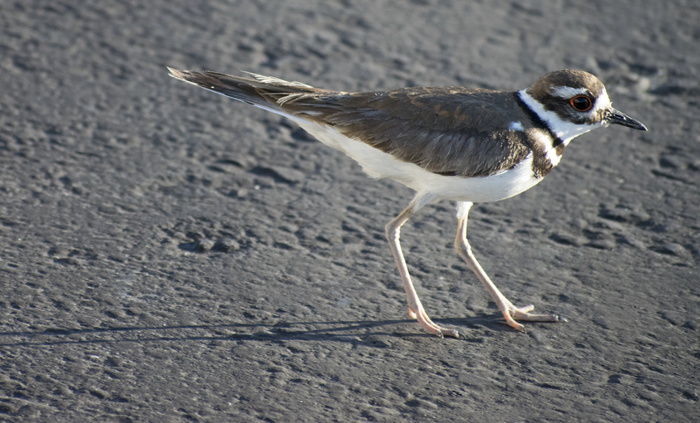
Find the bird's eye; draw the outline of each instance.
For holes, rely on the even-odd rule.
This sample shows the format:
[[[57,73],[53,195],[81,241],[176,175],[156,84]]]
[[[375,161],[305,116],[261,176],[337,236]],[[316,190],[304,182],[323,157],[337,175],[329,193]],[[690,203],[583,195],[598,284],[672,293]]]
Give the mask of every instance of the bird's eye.
[[[589,96],[583,95],[579,95],[574,97],[569,100],[570,105],[576,110],[580,112],[586,112],[590,110],[593,106],[593,102]]]

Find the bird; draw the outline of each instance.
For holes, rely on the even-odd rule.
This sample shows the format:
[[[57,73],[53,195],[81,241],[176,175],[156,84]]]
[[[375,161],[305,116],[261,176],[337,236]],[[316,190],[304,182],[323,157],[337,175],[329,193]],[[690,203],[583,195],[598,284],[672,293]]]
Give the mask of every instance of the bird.
[[[535,186],[559,164],[565,149],[574,138],[595,129],[613,124],[647,132],[645,124],[613,108],[604,84],[595,76],[585,71],[573,69],[551,71],[540,77],[529,87],[514,91],[459,87],[411,87],[384,91],[350,92],[321,89],[302,83],[246,72],[241,77],[212,71],[180,70],[168,67],[171,77],[287,118],[294,122],[322,143],[349,156],[372,178],[393,180],[414,190],[415,195],[406,208],[385,225],[385,233],[406,294],[409,316],[417,321],[427,332],[442,337],[461,337],[458,329],[438,325],[429,316],[420,300],[410,275],[400,243],[400,229],[413,215],[427,205],[443,200],[455,201],[456,206],[457,230],[453,247],[487,290],[509,326],[523,333],[526,329],[517,321],[562,322],[567,320],[555,314],[535,313],[533,305],[517,307],[498,289],[478,262],[467,239],[467,224],[469,212],[474,203],[498,201],[512,197]]]

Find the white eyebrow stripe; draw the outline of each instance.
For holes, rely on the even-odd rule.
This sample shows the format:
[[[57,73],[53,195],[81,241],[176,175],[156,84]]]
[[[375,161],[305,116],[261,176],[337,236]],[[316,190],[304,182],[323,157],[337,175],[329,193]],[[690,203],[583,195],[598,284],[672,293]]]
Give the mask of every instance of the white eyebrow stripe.
[[[577,95],[588,94],[588,91],[584,88],[576,88],[565,86],[559,86],[553,87],[550,91],[552,95],[565,99],[572,98]]]

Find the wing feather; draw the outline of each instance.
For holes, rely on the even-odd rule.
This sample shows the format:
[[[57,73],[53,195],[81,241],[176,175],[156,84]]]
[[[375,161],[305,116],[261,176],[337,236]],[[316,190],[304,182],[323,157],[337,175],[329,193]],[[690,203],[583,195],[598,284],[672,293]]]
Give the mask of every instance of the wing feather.
[[[512,121],[494,119],[495,116],[517,116],[518,120],[527,121],[527,116],[518,116],[519,109],[512,109],[512,93],[468,89],[459,87],[411,88],[380,92],[348,93],[318,89],[302,83],[285,81],[277,78],[248,73],[248,78],[207,71],[203,72],[182,71],[168,68],[173,77],[246,103],[296,119],[312,121],[324,125],[330,125],[344,135],[364,142],[403,161],[413,163],[433,173],[471,177],[492,175],[512,168],[529,154],[530,150],[523,132],[508,129]]]

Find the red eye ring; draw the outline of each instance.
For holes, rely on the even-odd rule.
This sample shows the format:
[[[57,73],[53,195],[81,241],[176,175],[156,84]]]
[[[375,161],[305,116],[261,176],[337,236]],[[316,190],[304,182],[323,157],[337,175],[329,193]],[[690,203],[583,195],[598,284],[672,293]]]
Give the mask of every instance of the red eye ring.
[[[569,100],[569,104],[577,111],[582,112],[586,112],[592,109],[593,105],[593,101],[589,96],[585,95],[577,95]]]

